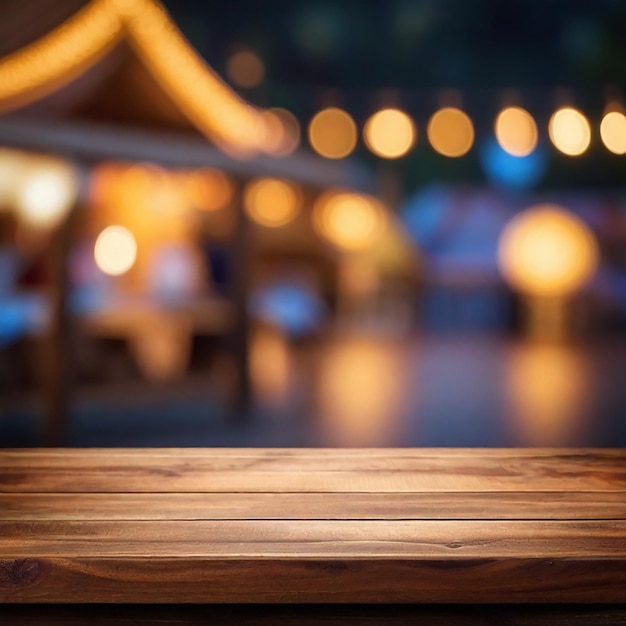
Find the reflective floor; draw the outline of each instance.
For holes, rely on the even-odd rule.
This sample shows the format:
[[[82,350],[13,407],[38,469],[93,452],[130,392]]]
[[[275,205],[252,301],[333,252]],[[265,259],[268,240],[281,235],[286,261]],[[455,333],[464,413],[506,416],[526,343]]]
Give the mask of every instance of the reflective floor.
[[[247,418],[233,417],[225,407],[225,388],[217,375],[196,374],[182,383],[158,385],[135,382],[77,391],[63,445],[92,446],[329,446],[333,447],[422,446],[626,446],[626,341],[575,347],[521,342],[505,338],[474,336],[409,337],[358,332],[342,333],[313,343],[293,345],[277,334],[266,331],[255,336],[252,353],[252,368],[257,400],[253,410]],[[39,446],[36,398],[0,400],[0,446]]]

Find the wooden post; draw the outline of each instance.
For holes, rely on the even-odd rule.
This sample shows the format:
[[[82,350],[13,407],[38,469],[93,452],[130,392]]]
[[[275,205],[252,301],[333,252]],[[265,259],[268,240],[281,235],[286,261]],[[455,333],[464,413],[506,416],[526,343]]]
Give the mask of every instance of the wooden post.
[[[45,339],[44,365],[43,369],[44,385],[44,406],[43,443],[47,446],[54,446],[60,444],[64,427],[69,414],[69,391],[72,357],[71,353],[70,324],[68,310],[69,283],[68,260],[71,243],[72,217],[72,210],[53,234],[49,253],[50,285],[50,313],[48,333]]]
[[[232,401],[232,408],[234,416],[238,419],[244,419],[248,418],[253,399],[250,369],[250,318],[248,309],[251,273],[250,228],[249,219],[244,209],[240,193],[236,201],[237,218],[232,241],[231,298],[233,303],[234,313],[233,333],[231,339],[231,346],[235,368],[235,382]]]

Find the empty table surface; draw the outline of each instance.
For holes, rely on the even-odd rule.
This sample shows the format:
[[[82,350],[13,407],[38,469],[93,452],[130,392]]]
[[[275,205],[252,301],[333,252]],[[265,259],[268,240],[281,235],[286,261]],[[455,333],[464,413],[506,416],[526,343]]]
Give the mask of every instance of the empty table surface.
[[[0,451],[0,603],[536,603],[569,602],[618,603],[626,601],[626,451],[616,450],[477,449],[53,449]]]

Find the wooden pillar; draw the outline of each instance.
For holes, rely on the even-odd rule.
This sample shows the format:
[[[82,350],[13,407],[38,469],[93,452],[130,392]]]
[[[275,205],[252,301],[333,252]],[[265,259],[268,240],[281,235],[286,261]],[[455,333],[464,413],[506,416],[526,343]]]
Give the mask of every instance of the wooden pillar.
[[[231,273],[231,298],[234,310],[233,330],[231,340],[231,346],[234,363],[235,382],[231,407],[234,415],[238,419],[248,419],[253,398],[250,368],[250,345],[251,323],[248,307],[249,303],[251,272],[251,248],[250,225],[249,219],[244,209],[241,194],[241,189],[239,189],[236,205],[237,218],[232,240],[231,259],[232,266]]]
[[[47,446],[59,445],[69,413],[69,392],[72,356],[70,336],[70,324],[68,308],[69,284],[68,258],[71,245],[72,216],[73,210],[53,233],[48,260],[50,275],[50,312],[49,325],[45,341],[43,376],[44,390],[44,409],[43,444]]]

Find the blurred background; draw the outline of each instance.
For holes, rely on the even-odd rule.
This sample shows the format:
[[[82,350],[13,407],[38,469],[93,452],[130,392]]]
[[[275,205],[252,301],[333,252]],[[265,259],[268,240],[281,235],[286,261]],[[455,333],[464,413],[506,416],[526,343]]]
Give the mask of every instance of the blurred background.
[[[0,5],[0,446],[626,446],[626,71],[626,4],[621,0],[471,0],[241,0],[229,3],[193,0],[4,0]]]

